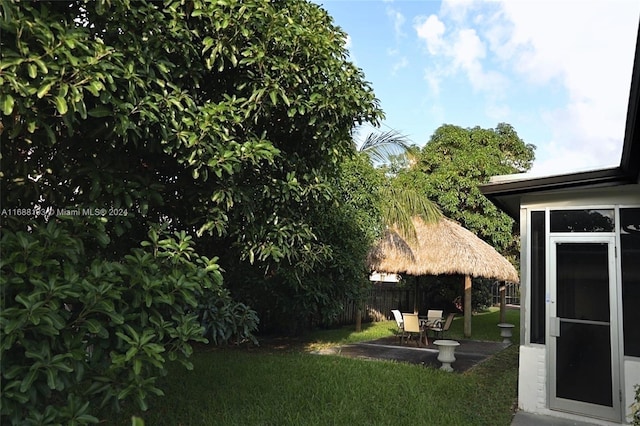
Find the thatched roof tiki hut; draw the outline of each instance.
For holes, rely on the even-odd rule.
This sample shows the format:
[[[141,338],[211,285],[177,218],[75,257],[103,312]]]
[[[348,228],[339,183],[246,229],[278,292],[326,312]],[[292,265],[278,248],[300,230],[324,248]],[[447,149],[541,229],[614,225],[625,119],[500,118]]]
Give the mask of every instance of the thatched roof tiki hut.
[[[417,276],[430,275],[446,275],[459,274],[465,276],[464,295],[464,333],[466,337],[471,337],[471,277],[479,277],[519,283],[519,276],[514,266],[491,246],[457,223],[444,217],[435,223],[426,223],[416,216],[413,220],[416,232],[417,241],[413,242],[405,240],[394,230],[387,231],[384,237],[370,252],[368,258],[369,269],[380,272],[404,274]]]

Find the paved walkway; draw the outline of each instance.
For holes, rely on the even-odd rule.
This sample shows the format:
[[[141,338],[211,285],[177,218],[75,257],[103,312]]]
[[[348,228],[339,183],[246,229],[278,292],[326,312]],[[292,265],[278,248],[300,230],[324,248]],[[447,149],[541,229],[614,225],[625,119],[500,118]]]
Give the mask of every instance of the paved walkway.
[[[593,423],[587,422],[583,422],[567,419],[543,415],[534,414],[518,411],[515,415],[511,424],[511,426],[586,426],[607,425],[611,423],[604,423],[606,422],[599,423],[594,418]]]
[[[438,368],[442,365],[437,359],[438,349],[431,341],[428,347],[417,347],[414,341],[400,345],[397,337],[390,337],[372,341],[345,345],[318,351],[319,354],[332,354],[355,358],[385,360],[391,360],[431,366]],[[455,351],[456,360],[452,365],[454,371],[461,372],[470,368],[492,355],[509,346],[500,342],[487,342],[467,340],[458,340],[460,344]]]

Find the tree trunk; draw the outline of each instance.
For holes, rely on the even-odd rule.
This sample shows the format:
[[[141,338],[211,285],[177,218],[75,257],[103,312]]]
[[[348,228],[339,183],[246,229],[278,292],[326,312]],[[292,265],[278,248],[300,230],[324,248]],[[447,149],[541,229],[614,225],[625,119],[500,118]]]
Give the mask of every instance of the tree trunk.
[[[355,331],[357,332],[361,332],[362,330],[362,312],[360,308],[361,307],[357,307],[355,313],[356,316],[355,321]]]

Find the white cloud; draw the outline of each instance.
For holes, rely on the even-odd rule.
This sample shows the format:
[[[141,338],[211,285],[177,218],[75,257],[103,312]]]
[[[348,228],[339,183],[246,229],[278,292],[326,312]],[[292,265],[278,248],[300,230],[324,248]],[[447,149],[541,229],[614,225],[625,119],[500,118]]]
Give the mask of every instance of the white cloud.
[[[532,169],[532,173],[546,175],[572,171],[578,171],[619,165],[624,129],[624,112],[620,116],[620,120],[610,114],[604,114],[600,105],[593,102],[572,102],[560,108],[543,112],[541,116],[541,123],[550,129],[552,134],[550,140],[544,141],[538,152],[536,161]]]
[[[347,49],[351,49],[352,45],[352,41],[351,36],[347,34],[345,38],[345,48]]]
[[[358,62],[356,57],[353,52],[353,41],[350,35],[348,33],[345,37],[344,42],[344,46],[347,50],[349,55],[349,60],[353,63],[357,65]]]
[[[433,71],[425,72],[425,78],[429,87],[431,94],[435,97],[439,96],[440,92],[440,86],[442,78]]]
[[[548,172],[572,169],[594,168],[619,164],[625,124],[634,46],[640,7],[637,2],[619,1],[560,2],[554,3],[554,13],[550,14],[546,10],[528,2],[502,1],[501,5],[505,17],[512,25],[512,38],[504,44],[495,44],[501,54],[514,60],[515,69],[531,83],[539,85],[555,82],[563,87],[567,95],[567,102],[563,107],[545,112],[544,123],[550,127],[553,140],[545,142],[544,148],[548,150],[534,166],[534,170]],[[544,21],[544,32],[536,27]]]
[[[435,15],[430,15],[427,19],[419,18],[416,21],[414,27],[416,29],[418,37],[426,41],[428,52],[433,55],[441,51],[444,44],[443,37],[445,30],[445,24]]]
[[[481,40],[474,29],[462,29],[457,34],[457,38],[453,43],[450,53],[453,57],[453,63],[464,70],[474,90],[487,92],[491,98],[502,97],[504,88],[508,86],[507,80],[501,73],[494,70],[485,70],[481,61],[486,57],[486,50],[485,45]]]
[[[474,4],[475,0],[443,0],[441,7],[441,13],[454,21],[461,22],[465,20],[469,11]]]
[[[480,39],[474,29],[463,29],[457,33],[457,37],[451,46],[451,53],[453,56],[454,64],[468,70],[475,67],[481,66],[479,60],[485,57],[486,52],[485,49],[484,44]]]
[[[394,77],[399,70],[408,67],[409,63],[407,57],[402,55],[398,49],[387,49],[387,53],[390,58],[394,60],[393,64],[391,68],[391,73]]]
[[[425,41],[430,54],[436,57],[435,65],[430,66],[426,73],[426,78],[431,88],[433,93],[439,93],[439,88],[437,75],[452,75],[459,70],[465,73],[474,90],[490,93],[490,97],[501,97],[504,90],[508,85],[507,79],[495,70],[485,70],[482,62],[485,58],[487,53],[485,44],[480,38],[475,29],[469,28],[455,29],[445,36],[445,25],[436,15],[431,15],[427,19],[421,18],[416,21],[415,29],[419,38]],[[435,78],[429,76],[436,73]]]
[[[487,116],[493,119],[497,122],[502,122],[508,119],[511,113],[511,108],[507,105],[495,103],[489,103],[485,109]]]
[[[513,87],[528,88],[517,93],[550,93],[550,106],[533,118],[548,129],[549,140],[526,140],[539,146],[534,171],[563,173],[569,169],[595,168],[619,163],[625,122],[633,57],[640,7],[640,2],[629,0],[577,0],[545,2],[506,0],[489,1],[475,0],[443,0],[439,14],[416,20],[414,27],[419,38],[425,42],[431,61],[425,77],[432,93],[438,94],[445,86],[447,78],[461,71],[474,90],[483,94],[486,103],[485,112],[488,117],[502,117],[506,122],[514,108],[502,101]],[[513,105],[526,103],[526,99],[511,99]]]
[[[405,18],[402,13],[396,10],[391,7],[387,7],[386,12],[388,17],[393,21],[395,37],[398,38],[405,36],[403,30],[403,26],[405,22]]]
[[[407,67],[409,64],[409,62],[407,58],[403,56],[398,60],[400,61],[395,62],[392,67],[392,75],[396,75],[397,72],[402,69]]]

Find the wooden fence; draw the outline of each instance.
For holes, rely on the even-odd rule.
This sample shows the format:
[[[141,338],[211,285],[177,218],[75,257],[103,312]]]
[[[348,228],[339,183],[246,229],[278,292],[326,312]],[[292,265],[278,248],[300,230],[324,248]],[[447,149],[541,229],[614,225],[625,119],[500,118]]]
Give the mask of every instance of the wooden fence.
[[[389,285],[383,284],[379,284],[370,289],[366,301],[364,308],[361,312],[363,322],[380,321],[393,318],[391,311],[393,309],[398,309],[404,312],[413,311],[413,306],[415,298],[415,288],[401,287],[394,283]],[[345,304],[345,309],[339,317],[336,322],[341,325],[352,324],[355,322],[356,308],[355,303],[351,301]]]
[[[413,312],[414,308],[415,293],[416,289],[412,286],[399,286],[394,283],[389,284],[379,283],[369,290],[364,308],[361,312],[362,322],[380,321],[394,318],[390,310],[397,309],[403,312]],[[356,306],[354,302],[350,301],[344,304],[344,309],[340,316],[336,319],[336,324],[342,325],[355,324]],[[520,301],[519,285],[510,283],[506,287],[506,304],[519,305]],[[500,301],[500,296],[499,289],[502,283],[496,282],[492,287],[492,300],[494,305],[499,305]],[[424,294],[418,294],[418,299],[423,300]]]

